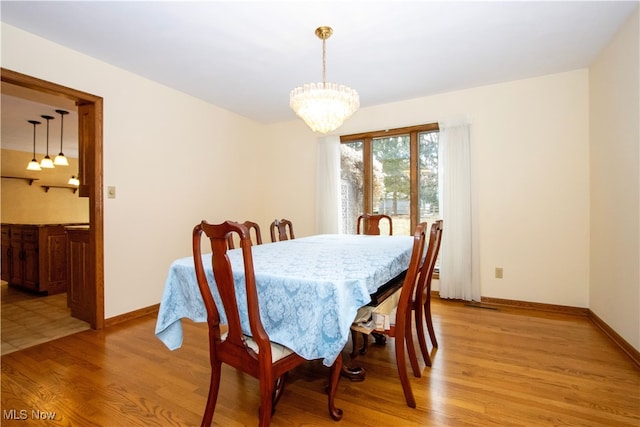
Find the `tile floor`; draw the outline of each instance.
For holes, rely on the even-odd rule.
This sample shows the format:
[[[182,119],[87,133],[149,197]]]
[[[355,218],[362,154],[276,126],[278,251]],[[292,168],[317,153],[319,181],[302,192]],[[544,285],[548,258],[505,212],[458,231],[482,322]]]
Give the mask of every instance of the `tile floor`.
[[[78,332],[91,328],[88,323],[72,317],[66,303],[66,293],[47,296],[39,296],[10,287],[4,281],[0,285],[1,349],[2,355]]]

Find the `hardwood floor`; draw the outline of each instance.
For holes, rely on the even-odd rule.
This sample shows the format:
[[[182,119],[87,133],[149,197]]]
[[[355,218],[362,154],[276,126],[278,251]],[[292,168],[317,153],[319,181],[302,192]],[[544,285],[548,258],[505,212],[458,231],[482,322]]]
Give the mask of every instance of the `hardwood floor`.
[[[274,426],[324,425],[331,426],[544,426],[567,425],[594,426],[640,426],[640,369],[584,317],[506,308],[495,310],[468,307],[461,303],[435,299],[433,303],[434,320],[440,348],[432,352],[433,368],[424,368],[421,379],[410,376],[417,403],[416,410],[406,406],[395,366],[392,338],[385,347],[370,345],[368,354],[350,363],[366,367],[367,375],[365,382],[353,383],[343,378],[338,386],[337,405],[345,411],[343,419],[336,423],[329,418],[324,390],[329,370],[319,362],[311,362],[292,372],[272,420]],[[146,316],[98,331],[91,330],[2,356],[2,426],[27,425],[17,417],[48,416],[55,412],[55,421],[39,421],[40,425],[62,426],[199,426],[207,395],[209,376],[207,332],[205,325],[184,321],[185,341],[181,349],[171,352],[154,336],[155,316]],[[258,392],[256,380],[223,365],[222,382],[213,424],[219,426],[257,425]],[[343,353],[345,361],[349,362],[349,343]]]
[[[8,286],[6,282],[2,282],[0,286],[1,314],[1,355],[7,354],[20,349],[27,348],[45,342],[91,328],[88,323],[72,317],[66,303],[67,298],[66,293],[44,296],[37,295]]]

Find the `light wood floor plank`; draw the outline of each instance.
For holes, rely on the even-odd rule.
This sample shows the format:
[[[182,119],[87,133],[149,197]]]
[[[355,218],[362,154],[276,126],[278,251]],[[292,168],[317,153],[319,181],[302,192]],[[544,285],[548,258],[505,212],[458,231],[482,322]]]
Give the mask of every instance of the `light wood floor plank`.
[[[272,421],[273,426],[325,425],[330,426],[544,426],[567,425],[594,426],[640,426],[640,369],[618,349],[585,317],[507,308],[488,310],[469,307],[462,303],[435,299],[433,303],[434,319],[440,348],[432,350],[433,367],[428,368],[421,364],[422,378],[410,377],[417,404],[415,410],[406,406],[396,371],[393,338],[384,346],[370,345],[368,354],[349,361],[350,345],[344,351],[345,362],[362,366],[368,371],[366,381],[357,384],[341,379],[336,402],[344,411],[343,421],[335,422],[328,417],[325,390],[329,370],[318,361],[309,362],[291,373]],[[35,410],[56,412],[56,421],[39,421],[39,425],[64,426],[199,426],[208,390],[209,378],[208,346],[206,325],[184,321],[185,339],[181,349],[171,352],[154,336],[155,316],[145,316],[98,331],[86,331],[2,356],[2,379],[1,400],[4,426],[24,426],[24,421],[7,419],[10,410]],[[213,426],[257,425],[258,385],[254,379],[223,365],[223,376]]]

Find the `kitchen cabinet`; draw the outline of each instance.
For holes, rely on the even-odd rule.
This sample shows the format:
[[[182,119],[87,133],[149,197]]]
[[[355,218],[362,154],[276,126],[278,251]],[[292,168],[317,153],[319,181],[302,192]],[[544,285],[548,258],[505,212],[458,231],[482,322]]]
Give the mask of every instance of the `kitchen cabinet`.
[[[67,291],[68,281],[67,253],[68,247],[68,242],[64,224],[2,224],[2,279],[6,281],[12,286],[40,293],[53,294]]]
[[[10,228],[2,225],[1,230],[1,254],[0,261],[1,259],[0,272],[0,279],[8,283],[10,279],[11,263],[11,255],[10,232]]]
[[[37,229],[30,226],[10,227],[11,264],[9,284],[38,292],[38,277],[39,271],[38,246],[37,242],[38,236]]]

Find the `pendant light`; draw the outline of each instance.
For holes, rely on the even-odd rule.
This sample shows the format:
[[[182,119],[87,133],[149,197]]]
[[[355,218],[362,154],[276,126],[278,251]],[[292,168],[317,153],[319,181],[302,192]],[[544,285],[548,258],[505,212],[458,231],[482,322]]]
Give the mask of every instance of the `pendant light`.
[[[74,176],[73,176],[69,179],[68,184],[70,185],[79,186],[80,182],[79,183],[79,179]]]
[[[33,120],[29,120],[27,121],[33,125],[33,157],[31,161],[29,163],[26,170],[39,171],[41,170],[40,164],[37,161],[35,157],[36,134],[36,125],[38,125],[41,123],[38,121]]]
[[[312,131],[325,134],[339,128],[359,107],[359,95],[355,90],[340,84],[326,82],[326,40],[332,35],[333,31],[331,27],[323,26],[316,29],[315,35],[322,40],[322,82],[306,84],[296,88],[290,92],[290,105],[296,114],[305,121]]]
[[[47,128],[46,149],[46,153],[45,157],[41,160],[40,164],[41,168],[54,168],[54,166],[53,162],[49,156],[49,121],[55,118],[52,116],[44,115],[40,116],[47,121]]]
[[[60,152],[55,158],[53,163],[57,166],[68,166],[69,164],[68,160],[63,153],[63,123],[64,115],[68,114],[68,111],[62,110],[54,110],[61,115],[61,121],[60,144]]]

